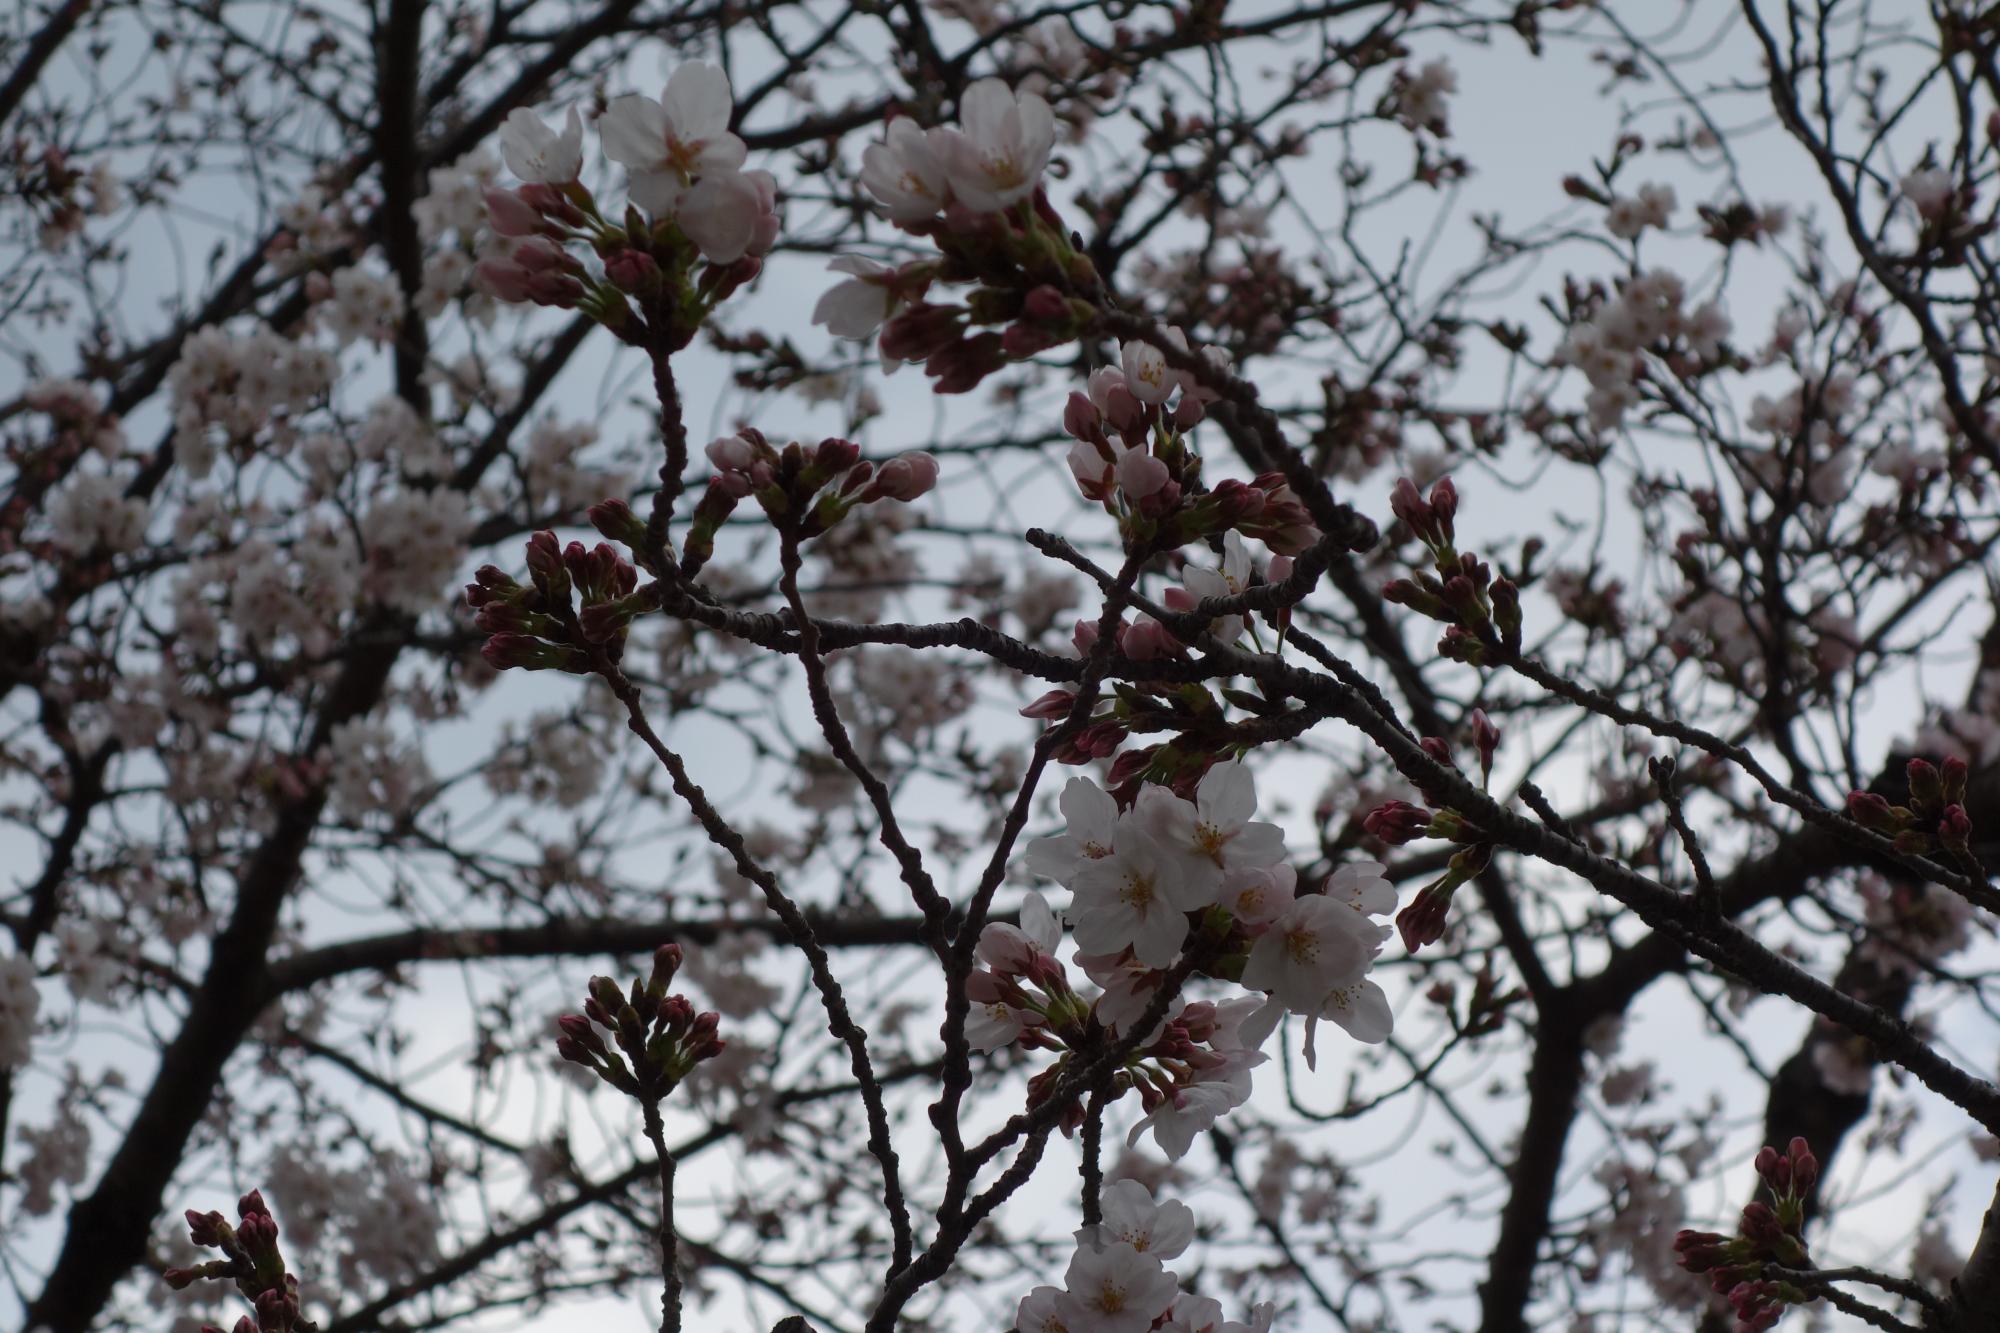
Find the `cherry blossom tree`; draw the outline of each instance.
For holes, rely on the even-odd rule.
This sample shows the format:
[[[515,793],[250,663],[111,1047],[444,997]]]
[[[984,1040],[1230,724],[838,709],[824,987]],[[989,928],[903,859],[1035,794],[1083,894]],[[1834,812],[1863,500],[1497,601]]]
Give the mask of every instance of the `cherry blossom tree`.
[[[1960,0],[1534,0],[730,2],[28,0],[0,17],[0,795],[0,1253],[23,1328],[278,1330],[573,1326],[1051,1333],[2000,1327],[1994,838],[2000,819],[2000,24]]]

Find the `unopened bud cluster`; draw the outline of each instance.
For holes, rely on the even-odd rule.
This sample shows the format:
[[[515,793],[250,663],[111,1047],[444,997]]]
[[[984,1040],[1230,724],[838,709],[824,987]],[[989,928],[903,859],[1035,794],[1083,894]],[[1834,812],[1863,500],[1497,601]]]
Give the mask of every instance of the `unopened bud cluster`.
[[[1407,606],[1448,626],[1437,647],[1441,656],[1477,666],[1491,660],[1496,650],[1517,654],[1523,641],[1519,587],[1505,576],[1495,579],[1489,566],[1472,553],[1460,553],[1455,547],[1454,521],[1460,499],[1450,477],[1436,482],[1427,501],[1408,478],[1399,479],[1391,493],[1392,512],[1431,553],[1435,572],[1420,571],[1385,584],[1382,596],[1392,603]]]
[[[795,441],[777,449],[758,431],[746,427],[735,434],[719,438],[707,446],[706,455],[717,470],[696,509],[683,546],[683,573],[691,575],[712,555],[715,535],[740,500],[754,497],[772,522],[801,542],[824,534],[856,507],[884,500],[912,502],[934,488],[940,471],[934,455],[910,451],[878,465],[861,459],[857,443],[831,437],[810,448]]]
[[[679,945],[667,943],[655,952],[652,973],[643,983],[635,979],[626,993],[613,979],[603,976],[591,978],[583,1013],[566,1015],[558,1020],[557,1052],[562,1059],[587,1067],[614,1088],[651,1106],[665,1098],[699,1063],[720,1054],[727,1044],[718,1035],[719,1015],[714,1012],[697,1012],[685,996],[667,992],[684,956]]]
[[[1128,545],[1152,540],[1171,546],[1218,537],[1231,531],[1263,541],[1274,553],[1290,557],[1303,551],[1320,537],[1305,508],[1279,473],[1265,473],[1248,482],[1225,478],[1209,490],[1202,486],[1202,461],[1187,436],[1218,396],[1190,372],[1172,369],[1161,349],[1141,341],[1121,344],[1119,367],[1101,367],[1091,374],[1085,391],[1072,391],[1064,409],[1062,426],[1073,441],[1067,460],[1080,492],[1119,520]],[[1230,360],[1219,348],[1205,347],[1200,357],[1221,372]],[[1179,329],[1167,328],[1164,337],[1177,353],[1190,353],[1188,341]]]
[[[187,1268],[169,1268],[161,1275],[171,1288],[182,1290],[198,1281],[231,1281],[255,1307],[255,1316],[240,1316],[230,1333],[316,1333],[318,1325],[301,1314],[297,1279],[287,1272],[278,1244],[279,1229],[260,1192],[252,1190],[238,1201],[239,1222],[232,1227],[220,1212],[185,1212],[192,1242],[200,1248],[219,1250],[224,1257]],[[222,1333],[216,1326],[204,1325],[201,1333]]]
[[[636,568],[605,542],[588,549],[578,540],[561,546],[552,530],[533,533],[525,549],[531,583],[522,585],[495,566],[482,566],[466,590],[467,603],[476,610],[474,625],[491,636],[481,651],[495,669],[560,670],[580,674],[592,672],[595,651],[615,663],[621,655],[631,620],[656,605],[653,588],[638,590]],[[644,533],[629,531],[636,522],[629,509],[616,501],[592,507],[591,516],[605,532],[637,537]]]
[[[1673,1243],[1680,1265],[1689,1272],[1709,1274],[1712,1289],[1728,1299],[1737,1320],[1737,1333],[1760,1333],[1776,1324],[1787,1305],[1804,1304],[1813,1296],[1796,1284],[1767,1275],[1767,1265],[1797,1271],[1811,1263],[1803,1237],[1807,1203],[1818,1181],[1819,1165],[1804,1138],[1793,1138],[1784,1154],[1768,1144],[1760,1150],[1754,1163],[1771,1201],[1757,1200],[1744,1207],[1736,1236],[1682,1229]]]
[[[1984,874],[1970,844],[1972,825],[1965,806],[1968,765],[1962,757],[1952,756],[1935,765],[1923,758],[1911,758],[1906,769],[1909,791],[1907,804],[1893,805],[1878,792],[1852,791],[1846,801],[1846,813],[1859,824],[1892,838],[1898,851],[1913,855],[1929,855],[1941,849],[1973,873]]]
[[[1493,840],[1462,814],[1450,808],[1431,809],[1400,800],[1390,800],[1370,811],[1362,820],[1364,832],[1388,845],[1399,846],[1427,836],[1461,844],[1441,877],[1424,887],[1395,919],[1406,948],[1413,952],[1440,939],[1446,928],[1450,904],[1457,888],[1486,869],[1493,853]],[[1483,710],[1474,709],[1470,719],[1472,742],[1479,761],[1481,788],[1489,784],[1493,760],[1502,736]],[[1457,770],[1449,745],[1439,737],[1424,737],[1420,744],[1426,755],[1439,764]],[[1441,808],[1448,805],[1435,794],[1426,791],[1425,798]]]
[[[1100,287],[1093,264],[1070,245],[1067,229],[1039,185],[1031,197],[1004,211],[978,212],[955,200],[934,218],[898,224],[935,242],[941,255],[872,277],[887,294],[885,309],[893,309],[880,328],[881,355],[888,361],[921,363],[938,393],[967,393],[1005,365],[1075,340],[1098,315],[1090,296]],[[932,285],[970,285],[962,303],[928,301]]]

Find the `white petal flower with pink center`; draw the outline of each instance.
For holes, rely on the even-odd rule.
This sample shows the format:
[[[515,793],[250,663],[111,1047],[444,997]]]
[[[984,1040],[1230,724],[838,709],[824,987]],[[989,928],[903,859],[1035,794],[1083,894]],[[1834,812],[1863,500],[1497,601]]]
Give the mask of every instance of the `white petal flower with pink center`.
[[[1372,1045],[1384,1041],[1393,1030],[1393,1013],[1386,995],[1377,984],[1364,976],[1332,988],[1323,999],[1317,1013],[1308,1019],[1305,1052],[1309,1067],[1317,1067],[1314,1040],[1317,1020],[1324,1019],[1335,1022],[1358,1041]]]
[[[1385,866],[1375,861],[1360,861],[1341,866],[1328,879],[1322,893],[1330,899],[1344,903],[1364,916],[1380,916],[1394,913],[1398,904],[1395,888],[1384,876]],[[1389,931],[1384,927],[1384,939]]]
[[[960,99],[960,129],[944,129],[929,141],[959,201],[979,214],[1002,211],[1032,194],[1049,159],[1054,139],[1054,118],[1045,100],[1033,93],[1014,94],[1001,80],[989,78],[971,84]]]
[[[1080,1228],[1076,1235],[1080,1246],[1107,1246],[1120,1241],[1163,1261],[1177,1258],[1195,1237],[1195,1218],[1186,1204],[1170,1200],[1156,1203],[1150,1191],[1140,1181],[1125,1179],[1103,1186],[1100,1196],[1102,1222],[1096,1228]]]
[[[1076,961],[1103,992],[1094,1001],[1093,1012],[1098,1022],[1114,1034],[1123,1036],[1144,1014],[1161,984],[1161,974],[1130,958],[1121,951],[1116,954],[1078,954]]]
[[[728,172],[706,177],[679,196],[677,222],[705,259],[716,264],[730,264],[746,255],[764,254],[775,241],[778,230],[775,178],[762,170],[745,172]]]
[[[949,181],[934,146],[941,131],[926,131],[907,117],[890,121],[884,142],[864,148],[860,180],[884,207],[893,222],[920,223],[935,217],[952,198]]]
[[[1201,1081],[1175,1088],[1128,1134],[1128,1146],[1134,1145],[1145,1131],[1150,1129],[1158,1146],[1173,1161],[1179,1161],[1189,1150],[1195,1136],[1208,1130],[1225,1114],[1248,1100],[1251,1089],[1250,1068],[1266,1060],[1261,1052],[1241,1051],[1231,1053],[1227,1063],[1204,1073]]]
[[[1066,885],[1086,863],[1110,855],[1119,815],[1115,798],[1086,778],[1071,778],[1061,794],[1058,804],[1068,826],[1064,833],[1034,840],[1028,848],[1028,866],[1033,873]]]
[[[1020,1301],[1015,1321],[1016,1333],[1087,1333],[1087,1326],[1082,1320],[1075,1301],[1062,1289],[1045,1285],[1036,1288]]]
[[[675,69],[660,101],[633,93],[613,100],[598,123],[606,155],[627,168],[631,178],[628,189],[631,200],[656,217],[673,216],[683,193],[699,178],[738,171],[748,156],[744,143],[728,129],[733,103],[727,75],[715,65],[697,62]]]
[[[1065,1274],[1066,1289],[1086,1316],[1088,1333],[1145,1333],[1174,1300],[1178,1290],[1175,1276],[1165,1271],[1158,1257],[1141,1253],[1129,1244],[1118,1243],[1099,1248],[1079,1248]]]
[[[1219,1302],[1211,1298],[1184,1294],[1177,1298],[1168,1320],[1158,1333],[1219,1333],[1224,1326],[1223,1309]]]
[[[977,957],[997,972],[1009,975],[1018,975],[1026,972],[1035,955],[1052,956],[1060,943],[1061,923],[1040,893],[1030,892],[1022,904],[1019,927],[1002,922],[990,922],[983,928],[976,949]]]
[[[563,185],[577,180],[582,166],[582,127],[576,108],[568,110],[564,129],[559,133],[550,129],[534,112],[525,108],[517,108],[508,114],[501,131],[502,155],[510,171],[525,183]]]
[[[1175,606],[1176,610],[1192,610],[1201,600],[1239,595],[1250,587],[1251,558],[1239,535],[1232,529],[1224,538],[1224,557],[1220,568],[1215,570],[1192,566],[1183,569],[1182,580],[1190,601],[1185,607]],[[1232,643],[1244,632],[1244,616],[1237,614],[1217,618],[1210,626],[1210,633],[1221,642]]]
[[[1170,473],[1165,464],[1140,447],[1123,452],[1114,468],[1119,487],[1128,500],[1139,501],[1159,493],[1170,481]]]
[[[1254,933],[1278,919],[1296,898],[1296,870],[1289,862],[1281,862],[1271,867],[1247,867],[1226,871],[1219,903],[1242,926]]]
[[[1343,904],[1315,894],[1299,898],[1255,941],[1242,972],[1242,984],[1249,989],[1269,991],[1293,1013],[1315,1014],[1330,990],[1362,979],[1380,939],[1365,939],[1356,927],[1364,924],[1372,936],[1376,926]]]
[[[967,976],[966,989],[970,1003],[966,1026],[967,1041],[975,1051],[989,1052],[1011,1044],[1019,1038],[1035,1015],[1003,998],[1002,986],[991,973],[976,969]]]
[[[1164,848],[1190,886],[1189,893],[1197,907],[1212,904],[1221,896],[1226,870],[1274,865],[1284,858],[1283,831],[1273,824],[1253,820],[1256,804],[1253,778],[1240,761],[1232,760],[1214,765],[1197,785],[1195,801],[1191,803],[1154,784],[1142,789],[1136,810],[1150,835]]]
[[[826,326],[835,337],[864,339],[872,336],[893,312],[898,303],[894,282],[898,269],[862,257],[845,255],[834,258],[828,266],[831,271],[850,275],[846,280],[836,284],[821,295],[810,318],[813,324]]]
[[[1078,949],[1097,954],[1112,954],[1130,946],[1140,963],[1155,969],[1171,965],[1188,933],[1187,913],[1196,904],[1189,901],[1186,882],[1178,874],[1167,853],[1128,819],[1117,828],[1111,856],[1091,861],[1076,873],[1072,886],[1076,898],[1073,933]]]
[[[1176,385],[1176,377],[1159,348],[1145,342],[1127,341],[1120,345],[1121,368],[1127,390],[1142,404],[1157,405],[1164,402]]]

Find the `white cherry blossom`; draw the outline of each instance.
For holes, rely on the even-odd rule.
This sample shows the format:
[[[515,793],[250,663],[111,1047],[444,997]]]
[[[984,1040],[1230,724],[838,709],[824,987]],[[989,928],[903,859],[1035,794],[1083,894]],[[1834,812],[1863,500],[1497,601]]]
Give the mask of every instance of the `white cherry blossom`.
[[[1251,930],[1258,930],[1276,920],[1296,897],[1296,869],[1286,861],[1267,867],[1242,867],[1225,872],[1224,885],[1218,904],[1228,910],[1238,923]]]
[[[727,76],[720,68],[700,61],[680,66],[671,76],[660,100],[633,93],[614,99],[598,123],[606,155],[630,172],[628,192],[634,202],[657,217],[673,216],[685,191],[699,178],[736,172],[748,156],[744,143],[728,127],[733,102]]]
[[[1172,1200],[1156,1202],[1151,1192],[1139,1180],[1125,1179],[1105,1185],[1100,1192],[1101,1224],[1077,1230],[1079,1246],[1108,1246],[1119,1241],[1165,1262],[1182,1254],[1195,1235],[1195,1215],[1186,1204]]]
[[[507,167],[522,181],[535,184],[564,185],[578,180],[582,164],[582,127],[577,110],[573,107],[568,110],[564,127],[560,133],[553,130],[528,108],[515,108],[506,118],[501,131],[501,151]]]
[[[1159,1258],[1121,1242],[1099,1248],[1079,1247],[1065,1275],[1066,1289],[1086,1322],[1081,1326],[1091,1333],[1145,1333],[1174,1300],[1178,1287],[1173,1275],[1165,1271]]]
[[[1283,831],[1273,824],[1252,820],[1256,807],[1255,785],[1247,768],[1236,759],[1214,765],[1199,781],[1194,803],[1176,797],[1164,787],[1150,785],[1143,789],[1134,813],[1141,818],[1148,833],[1156,839],[1189,885],[1187,895],[1197,907],[1214,903],[1223,890],[1225,870],[1272,865],[1284,858]]]
[[[1018,974],[1026,970],[1034,954],[1053,955],[1061,939],[1061,922],[1041,894],[1032,892],[1025,897],[1020,912],[1020,923],[1018,927],[1003,922],[988,923],[982,930],[976,950],[979,959],[997,971],[1009,974]]]
[[[1128,819],[1119,825],[1110,856],[1091,861],[1076,874],[1072,887],[1076,897],[1074,934],[1078,947],[1093,953],[1115,953],[1129,946],[1142,964],[1159,969],[1171,964],[1188,932],[1187,912],[1201,905],[1173,864],[1168,853]]]
[[[1127,341],[1120,344],[1120,364],[1125,387],[1141,404],[1156,405],[1163,403],[1171,393],[1177,381],[1161,350],[1151,344],[1138,341]]]
[[[903,223],[923,222],[935,217],[952,198],[950,184],[935,148],[937,130],[928,132],[906,117],[889,122],[885,142],[865,147],[860,180],[884,207],[892,221]]]
[[[762,170],[743,172],[730,171],[705,177],[679,196],[677,222],[705,259],[716,264],[732,263],[747,254],[764,254],[777,239],[776,179]]]
[[[1086,1333],[1087,1325],[1077,1319],[1075,1303],[1063,1289],[1045,1285],[1037,1287],[1020,1301],[1015,1320],[1016,1333]]]
[[[812,313],[812,323],[825,326],[836,337],[864,339],[873,335],[893,312],[898,303],[893,282],[897,272],[894,267],[858,256],[842,255],[828,264],[831,271],[850,275],[846,280],[836,284],[821,295]]]
[[[1365,916],[1378,916],[1390,914],[1396,910],[1397,898],[1395,888],[1384,876],[1385,866],[1375,861],[1358,861],[1341,866],[1329,877],[1323,890],[1324,895],[1330,899],[1344,903]],[[1384,939],[1388,931],[1384,927]]]
[[[1001,80],[988,78],[971,84],[960,99],[960,128],[942,130],[929,142],[958,200],[977,213],[990,213],[1004,210],[1032,194],[1051,154],[1054,140],[1054,119],[1048,104],[1035,93],[1014,94]]]
[[[966,1026],[967,1042],[976,1050],[987,1052],[1012,1044],[1025,1031],[1034,1015],[1002,998],[1001,988],[992,973],[975,969],[967,978],[966,989],[970,1004]]]
[[[1374,923],[1341,904],[1316,893],[1296,899],[1253,945],[1241,977],[1244,987],[1272,992],[1291,1012],[1315,1014],[1330,990],[1359,981],[1380,942]]]
[[[1315,1034],[1317,1022],[1322,1019],[1333,1021],[1355,1039],[1367,1044],[1377,1044],[1386,1039],[1393,1029],[1393,1013],[1386,995],[1376,983],[1364,976],[1331,988],[1321,1002],[1318,1012],[1307,1019],[1304,1051],[1309,1067],[1316,1068]]]
[[[1071,778],[1060,795],[1059,808],[1068,826],[1064,833],[1034,840],[1028,848],[1028,868],[1034,873],[1067,886],[1079,870],[1089,862],[1110,855],[1119,817],[1116,801],[1111,794],[1085,778]]]
[[[1124,1035],[1142,1016],[1151,1003],[1160,983],[1162,974],[1128,957],[1122,950],[1114,954],[1079,954],[1075,960],[1101,989],[1093,1008],[1095,1019],[1116,1035]]]
[[[1195,1136],[1208,1130],[1224,1115],[1248,1100],[1251,1087],[1250,1069],[1267,1058],[1259,1051],[1232,1052],[1224,1063],[1204,1073],[1201,1080],[1175,1089],[1128,1133],[1128,1146],[1136,1143],[1143,1133],[1150,1129],[1157,1144],[1172,1162],[1180,1160],[1189,1150]]]
[[[1183,570],[1182,581],[1189,599],[1186,609],[1190,610],[1202,600],[1239,595],[1248,589],[1252,568],[1250,555],[1237,532],[1232,529],[1224,538],[1224,557],[1219,570],[1190,566]],[[1210,625],[1210,633],[1221,642],[1233,644],[1242,634],[1246,625],[1241,614],[1219,617]]]

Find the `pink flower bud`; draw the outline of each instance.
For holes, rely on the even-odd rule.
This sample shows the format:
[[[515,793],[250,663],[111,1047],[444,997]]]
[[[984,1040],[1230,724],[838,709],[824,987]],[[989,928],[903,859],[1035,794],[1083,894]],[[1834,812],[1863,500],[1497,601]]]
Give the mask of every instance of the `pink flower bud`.
[[[511,253],[514,263],[532,273],[566,271],[574,262],[559,245],[545,237],[532,236],[515,244]]]
[[[1446,926],[1453,890],[1437,883],[1421,890],[1416,898],[1396,916],[1395,921],[1406,949],[1412,954],[1442,938]]]
[[[1390,500],[1392,513],[1407,526],[1418,539],[1429,546],[1435,547],[1442,544],[1436,516],[1430,505],[1424,501],[1413,481],[1406,477],[1401,477],[1393,484]]]
[[[1116,471],[1119,488],[1130,500],[1138,501],[1157,493],[1171,480],[1166,464],[1146,453],[1137,449],[1126,452],[1117,462]]]
[[[489,257],[475,264],[474,275],[478,287],[502,302],[517,304],[528,300],[529,272],[511,260],[497,257]]]
[[[1962,805],[1952,804],[1945,807],[1940,818],[1938,832],[1939,840],[1946,846],[1958,851],[1968,850],[1972,828],[1968,813]]]
[[[585,289],[578,280],[566,274],[550,271],[530,274],[527,285],[527,299],[537,304],[555,308],[573,309]]]
[[[907,502],[917,499],[935,487],[939,473],[939,465],[935,457],[927,452],[915,451],[892,458],[879,468],[872,483],[863,494],[863,500],[886,498]]]
[[[1494,755],[1501,738],[1498,728],[1492,724],[1482,709],[1474,709],[1471,720],[1474,743],[1480,758],[1482,773],[1490,774]]]
[[[1141,616],[1131,625],[1125,628],[1119,639],[1119,647],[1126,656],[1136,661],[1152,660],[1175,653],[1181,646],[1161,623],[1149,616]]]
[[[921,362],[959,341],[964,310],[959,307],[919,303],[889,319],[882,327],[879,344],[882,355],[900,361]]]
[[[1061,292],[1052,286],[1044,284],[1030,290],[1024,299],[1023,312],[1028,319],[1043,322],[1066,321],[1070,315],[1068,300]]]
[[[1879,832],[1892,833],[1900,827],[1900,821],[1896,817],[1888,800],[1879,794],[1866,791],[1851,791],[1846,799],[1845,809],[1849,818],[1866,827]]]
[[[1075,701],[1075,694],[1071,691],[1059,688],[1050,690],[1019,710],[1020,716],[1044,720],[1054,720],[1067,716]]]
[[[813,466],[818,470],[828,475],[844,472],[855,464],[860,456],[860,446],[851,441],[839,438],[830,437],[821,441],[814,453]]]
[[[606,279],[620,291],[632,295],[643,295],[658,286],[661,271],[658,264],[650,255],[638,250],[627,248],[615,251],[604,260]]]
[[[543,220],[539,212],[515,191],[489,185],[483,189],[482,195],[487,207],[489,226],[499,236],[513,238],[533,235],[542,229]]]
[[[1150,746],[1124,752],[1114,761],[1107,775],[1107,783],[1114,787],[1120,786],[1142,775],[1150,766],[1159,747]]]
[[[1459,500],[1452,478],[1447,475],[1439,480],[1433,487],[1429,499],[1429,504],[1446,544],[1450,543],[1454,536],[1454,520],[1458,508]]]
[[[1098,442],[1104,439],[1102,415],[1086,394],[1072,390],[1066,402],[1063,415],[1063,428],[1067,434],[1080,441]]]
[[[1431,811],[1400,800],[1391,800],[1370,811],[1363,819],[1363,828],[1371,836],[1391,845],[1402,845],[1426,834],[1431,818]]]
[[[1945,758],[1940,765],[1940,778],[1943,799],[1948,803],[1963,803],[1969,776],[1969,767],[1966,759],[1957,754]]]
[[[739,434],[721,437],[711,442],[705,451],[707,457],[718,470],[724,472],[745,472],[757,461],[757,451],[751,441]]]

